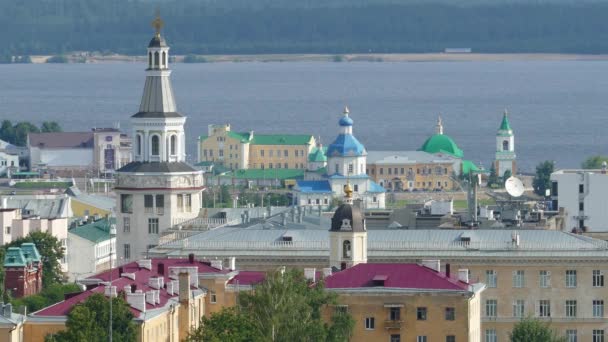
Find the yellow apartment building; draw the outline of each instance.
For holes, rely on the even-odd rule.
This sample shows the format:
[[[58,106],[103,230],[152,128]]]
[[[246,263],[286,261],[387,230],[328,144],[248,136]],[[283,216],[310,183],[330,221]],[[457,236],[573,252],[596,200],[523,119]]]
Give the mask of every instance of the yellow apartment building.
[[[316,141],[312,135],[277,135],[259,134],[252,132],[232,132],[229,124],[208,126],[208,135],[199,137],[198,148],[198,162],[212,162],[219,163],[232,170],[241,169],[306,169],[309,156],[316,146]]]
[[[440,156],[421,151],[369,151],[367,158],[367,175],[371,177],[375,182],[386,188],[394,191],[411,190],[415,189],[428,191],[437,189],[446,190],[452,190],[454,187],[454,181],[455,175],[459,172],[460,160],[449,156]]]

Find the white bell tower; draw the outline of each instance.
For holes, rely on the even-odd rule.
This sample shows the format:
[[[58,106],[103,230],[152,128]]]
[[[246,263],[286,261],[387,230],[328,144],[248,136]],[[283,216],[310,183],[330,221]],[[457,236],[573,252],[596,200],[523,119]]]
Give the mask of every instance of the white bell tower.
[[[330,267],[334,267],[340,269],[348,268],[358,264],[367,262],[367,233],[365,219],[362,211],[360,201],[354,204],[352,196],[353,190],[349,182],[344,186],[345,198],[345,203],[341,205],[337,208],[331,221],[330,236]]]
[[[514,142],[514,133],[509,123],[507,110],[505,110],[503,114],[501,125],[497,133],[496,140],[495,168],[497,176],[503,177],[506,171],[510,171],[513,176],[516,172],[516,158]]]

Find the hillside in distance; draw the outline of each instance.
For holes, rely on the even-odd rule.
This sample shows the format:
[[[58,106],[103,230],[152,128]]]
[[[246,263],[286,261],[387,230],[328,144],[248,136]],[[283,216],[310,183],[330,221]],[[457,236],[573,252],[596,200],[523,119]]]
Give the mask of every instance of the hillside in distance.
[[[3,45],[0,55],[47,55],[73,51],[102,51],[143,55],[142,42],[150,38],[152,31],[150,24],[155,8],[160,8],[165,25],[164,34],[170,42],[173,54],[256,54],[279,53],[384,53],[439,52],[451,47],[467,47],[476,52],[500,53],[537,52],[596,54],[608,52],[607,1],[593,0],[495,0],[301,0],[39,0],[17,1],[0,0],[0,35]]]

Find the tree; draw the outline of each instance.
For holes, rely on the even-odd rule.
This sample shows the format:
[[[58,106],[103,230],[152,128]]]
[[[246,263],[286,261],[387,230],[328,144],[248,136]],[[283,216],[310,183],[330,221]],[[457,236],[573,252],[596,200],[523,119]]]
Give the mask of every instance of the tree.
[[[27,137],[28,133],[39,133],[40,131],[38,127],[29,122],[18,122],[14,127],[14,144],[18,146],[25,146],[27,142]]]
[[[108,337],[109,315],[109,301],[103,294],[93,294],[82,303],[75,306],[68,315],[65,330],[55,334],[50,334],[45,337],[46,342],[107,341]],[[125,292],[121,292],[119,296],[112,299],[112,325],[113,339],[116,341],[136,341],[138,334],[137,327],[133,320],[134,316],[130,310],[129,305],[123,298]]]
[[[536,167],[536,174],[533,180],[534,191],[537,195],[541,196],[545,196],[545,190],[551,188],[551,183],[550,176],[552,172],[553,174],[554,168],[554,163],[551,161],[545,161],[540,163]]]
[[[10,120],[3,120],[0,127],[0,139],[10,143],[14,143],[14,128]]]
[[[75,284],[72,283],[68,284],[53,284],[47,287],[44,287],[40,293],[34,295],[13,299],[10,300],[14,307],[18,307],[23,306],[27,307],[27,312],[34,312],[64,300],[64,294],[70,293],[79,292],[80,288]]]
[[[583,169],[601,169],[602,167],[603,162],[608,162],[608,156],[604,156],[596,155],[597,156],[592,156],[586,159],[581,165]]]
[[[42,123],[40,131],[45,133],[50,132],[62,132],[62,128],[61,127],[57,122],[53,121],[46,121]]]
[[[544,323],[537,319],[528,317],[523,319],[515,325],[510,335],[511,342],[565,342],[565,337],[558,337],[551,329],[548,323]]]
[[[490,173],[488,177],[487,186],[490,187],[495,187],[497,186],[499,182],[495,167],[494,163],[492,163],[490,169]]]
[[[213,313],[210,318],[203,317],[199,328],[189,335],[186,341],[191,342],[207,341],[212,342],[222,342],[226,341],[231,342],[261,341],[261,336],[257,335],[250,317],[239,312],[235,306],[230,308],[224,308],[219,312]]]
[[[2,251],[1,259],[4,260],[4,251],[9,247],[17,247],[26,242],[31,242],[35,244],[42,258],[43,270],[43,287],[46,288],[55,283],[61,283],[64,279],[63,273],[61,270],[60,260],[64,257],[64,250],[60,241],[49,233],[45,232],[33,232],[23,238],[17,239],[6,245]]]
[[[506,180],[512,176],[512,174],[511,170],[506,170],[503,175],[502,180],[502,185],[504,185],[505,181],[506,183]]]

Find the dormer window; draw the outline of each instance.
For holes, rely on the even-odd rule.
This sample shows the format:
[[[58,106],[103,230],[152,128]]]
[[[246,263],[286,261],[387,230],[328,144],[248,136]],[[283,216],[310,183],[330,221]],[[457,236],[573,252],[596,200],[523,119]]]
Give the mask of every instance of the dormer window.
[[[352,230],[351,221],[348,219],[343,219],[341,229],[350,230]]]

